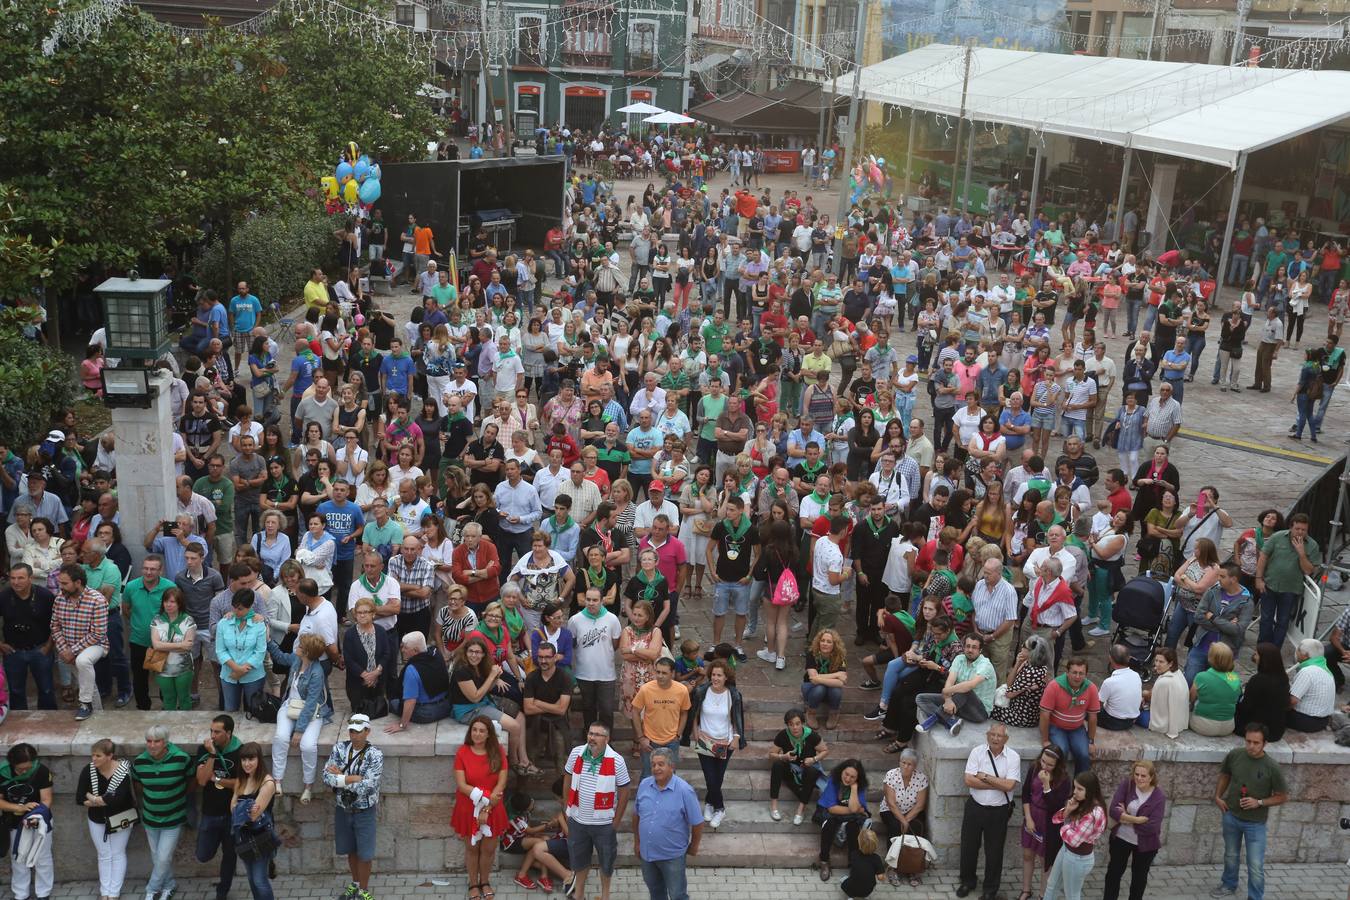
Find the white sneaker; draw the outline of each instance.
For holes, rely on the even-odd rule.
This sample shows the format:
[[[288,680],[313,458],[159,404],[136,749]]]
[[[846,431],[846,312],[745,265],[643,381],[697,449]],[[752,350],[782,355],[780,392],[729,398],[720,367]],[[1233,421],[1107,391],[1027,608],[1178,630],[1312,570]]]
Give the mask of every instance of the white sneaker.
[[[1110,631],[1099,627],[1095,627],[1088,630],[1087,634],[1091,636],[1097,637],[1109,635]]]
[[[714,812],[712,806],[706,802],[703,807],[703,816],[705,821],[709,821],[712,819]]]
[[[680,628],[678,624],[673,627],[673,637],[678,640],[681,636]]]
[[[310,787],[306,785],[299,797],[299,803],[306,805],[310,803],[312,799],[312,792]]]
[[[722,823],[725,817],[725,810],[716,810],[711,818],[710,824],[713,829],[718,829]]]
[[[793,621],[790,627],[790,631],[794,633],[802,631],[805,627],[805,623],[800,621]],[[1346,441],[1350,444],[1350,439]]]
[[[1085,625],[1089,625],[1097,623],[1099,621],[1097,617],[1087,616],[1081,619],[1081,624]]]
[[[800,826],[804,820],[804,816],[800,813],[796,813],[793,817],[792,824],[795,826]]]
[[[775,663],[778,658],[776,654],[766,648],[757,651],[756,655],[759,659],[768,663]]]
[[[785,669],[785,658],[780,656],[777,659],[775,663],[775,669],[780,671]]]
[[[755,630],[747,626],[743,631],[741,635],[742,640],[748,640],[754,636]]]

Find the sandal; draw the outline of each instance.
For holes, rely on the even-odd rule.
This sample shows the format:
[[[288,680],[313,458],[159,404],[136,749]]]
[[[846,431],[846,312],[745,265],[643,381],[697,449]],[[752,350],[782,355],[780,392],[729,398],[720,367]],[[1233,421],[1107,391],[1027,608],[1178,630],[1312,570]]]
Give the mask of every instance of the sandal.
[[[479,884],[481,900],[493,900],[495,897],[495,893],[488,883]]]
[[[480,889],[481,885],[471,885],[468,889],[467,896],[468,900],[480,900],[481,896]]]
[[[525,769],[524,774],[528,777],[538,777],[544,774],[542,769],[533,764],[529,764]]]
[[[898,740],[894,740],[884,748],[883,752],[890,754],[895,754],[900,752],[907,748],[907,742]]]
[[[921,876],[917,874],[910,876],[909,881],[909,885],[912,887],[917,887],[921,885]]]

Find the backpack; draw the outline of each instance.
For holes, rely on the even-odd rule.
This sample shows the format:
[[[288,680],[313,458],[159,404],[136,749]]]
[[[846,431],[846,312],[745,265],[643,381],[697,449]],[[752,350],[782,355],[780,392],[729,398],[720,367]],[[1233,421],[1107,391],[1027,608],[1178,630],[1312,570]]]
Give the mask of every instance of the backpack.
[[[775,606],[789,606],[795,604],[800,599],[800,592],[796,577],[790,568],[784,568],[773,590],[771,601]]]

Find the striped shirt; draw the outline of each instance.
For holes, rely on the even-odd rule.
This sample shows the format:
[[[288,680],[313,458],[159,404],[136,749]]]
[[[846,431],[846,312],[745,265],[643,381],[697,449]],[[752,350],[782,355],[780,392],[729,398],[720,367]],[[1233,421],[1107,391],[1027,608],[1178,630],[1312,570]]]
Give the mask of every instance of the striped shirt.
[[[975,585],[971,593],[971,599],[974,609],[976,626],[984,633],[991,633],[1009,620],[1016,620],[1018,616],[1018,599],[1016,589],[1008,582],[1001,579],[991,589],[985,579],[981,578]]]
[[[141,813],[144,825],[151,828],[170,828],[181,825],[186,821],[189,779],[195,777],[195,767],[190,756],[176,745],[169,744],[164,755],[157,760],[146,750],[132,761],[132,777],[141,787],[142,806]]]
[[[422,557],[417,557],[410,566],[399,552],[390,557],[387,575],[402,586],[436,588],[437,584],[434,566]],[[416,613],[431,608],[431,595],[423,598],[402,597],[400,603],[400,612],[405,613]]]
[[[567,816],[575,822],[592,825],[612,824],[615,816],[618,790],[631,783],[624,757],[607,746],[599,766],[586,764],[582,756],[588,745],[584,744],[572,749],[564,769],[572,775],[567,804]]]

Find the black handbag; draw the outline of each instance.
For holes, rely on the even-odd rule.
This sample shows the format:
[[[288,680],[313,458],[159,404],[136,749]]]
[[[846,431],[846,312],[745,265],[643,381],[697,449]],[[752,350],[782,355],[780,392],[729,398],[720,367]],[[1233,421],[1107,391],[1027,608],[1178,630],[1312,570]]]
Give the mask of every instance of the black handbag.
[[[264,723],[276,723],[282,704],[281,698],[264,690],[253,695],[249,700],[244,714],[248,719]]]
[[[269,857],[279,849],[282,841],[269,820],[259,828],[237,828],[234,835],[235,851],[238,857],[246,862],[251,862]]]
[[[390,712],[389,702],[386,696],[382,694],[377,694],[363,698],[354,706],[353,713],[363,714],[374,720],[388,716]]]

